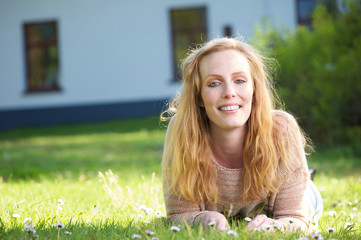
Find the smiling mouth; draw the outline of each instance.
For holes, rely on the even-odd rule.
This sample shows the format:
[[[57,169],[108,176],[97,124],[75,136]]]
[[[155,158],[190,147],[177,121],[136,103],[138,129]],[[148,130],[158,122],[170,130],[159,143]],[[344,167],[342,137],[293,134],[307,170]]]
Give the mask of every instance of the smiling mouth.
[[[240,106],[238,105],[234,105],[230,106],[224,106],[219,108],[219,110],[224,111],[230,111],[235,110],[240,108]]]

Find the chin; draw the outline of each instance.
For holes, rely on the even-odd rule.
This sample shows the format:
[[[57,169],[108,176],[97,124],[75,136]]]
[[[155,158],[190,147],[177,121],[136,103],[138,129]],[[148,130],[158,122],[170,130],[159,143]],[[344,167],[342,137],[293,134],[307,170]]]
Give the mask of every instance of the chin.
[[[227,129],[232,129],[241,128],[245,126],[245,123],[226,123],[225,125],[224,123],[224,128]]]

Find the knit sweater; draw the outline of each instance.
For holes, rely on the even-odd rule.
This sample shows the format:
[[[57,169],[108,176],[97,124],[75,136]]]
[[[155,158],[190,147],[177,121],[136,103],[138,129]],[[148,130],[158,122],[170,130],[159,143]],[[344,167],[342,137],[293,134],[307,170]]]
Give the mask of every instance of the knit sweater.
[[[288,134],[289,141],[287,161],[290,173],[283,167],[278,174],[277,189],[277,193],[264,193],[260,199],[254,201],[242,202],[240,198],[240,190],[242,169],[231,169],[224,167],[219,164],[210,156],[210,158],[217,170],[217,179],[216,184],[217,194],[217,202],[195,204],[187,201],[180,196],[173,194],[166,182],[167,181],[163,181],[163,190],[166,209],[168,218],[175,222],[180,222],[185,221],[192,226],[196,223],[195,218],[200,214],[206,211],[215,211],[221,213],[228,218],[238,218],[242,219],[248,216],[252,218],[259,214],[273,213],[274,223],[284,230],[295,230],[308,231],[310,221],[313,214],[312,207],[306,195],[306,190],[309,179],[309,174],[304,149],[300,132],[297,124],[294,118],[290,115],[282,111],[274,111],[273,114],[275,121],[275,128],[283,134]],[[166,138],[165,147],[167,147],[167,136]]]

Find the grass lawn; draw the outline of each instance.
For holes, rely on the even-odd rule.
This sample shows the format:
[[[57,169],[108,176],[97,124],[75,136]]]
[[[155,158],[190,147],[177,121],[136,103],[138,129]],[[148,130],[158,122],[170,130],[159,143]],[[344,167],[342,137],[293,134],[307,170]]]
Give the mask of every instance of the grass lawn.
[[[170,230],[171,224],[165,220],[165,209],[162,195],[160,167],[165,130],[155,117],[146,119],[122,121],[106,123],[34,129],[24,129],[0,133],[0,239],[35,239],[37,234],[39,239],[132,239],[132,237],[170,239],[296,239],[306,235],[302,233],[258,232],[245,232],[246,221],[233,222],[231,228],[236,232],[237,236],[211,231],[205,233],[200,229],[182,225],[179,233]],[[309,157],[309,165],[315,166],[318,170],[315,181],[320,190],[324,200],[324,212],[320,225],[320,231],[324,239],[361,239],[361,158],[354,156],[348,148],[329,148],[318,150]],[[30,225],[36,229],[36,233],[24,231],[26,223],[28,230],[32,230]],[[147,230],[152,231],[154,235],[147,235]],[[328,232],[332,226],[335,232]]]

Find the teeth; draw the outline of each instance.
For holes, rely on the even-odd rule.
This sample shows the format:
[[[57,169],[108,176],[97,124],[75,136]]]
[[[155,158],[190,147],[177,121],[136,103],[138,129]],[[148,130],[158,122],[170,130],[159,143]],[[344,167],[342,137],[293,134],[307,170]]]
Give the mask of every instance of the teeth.
[[[239,109],[239,106],[237,105],[232,105],[234,106],[229,106],[221,107],[220,110],[224,111],[228,111],[232,110]]]

